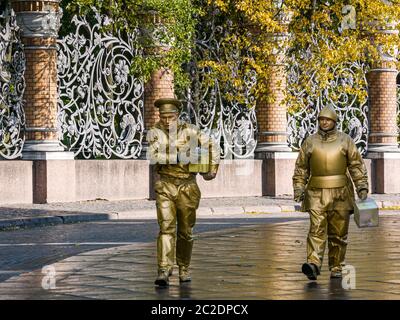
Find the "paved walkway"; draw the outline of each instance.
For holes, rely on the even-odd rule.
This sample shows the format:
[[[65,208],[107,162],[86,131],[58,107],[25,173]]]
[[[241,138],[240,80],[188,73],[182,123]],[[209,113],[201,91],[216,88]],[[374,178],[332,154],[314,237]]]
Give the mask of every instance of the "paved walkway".
[[[20,204],[4,205],[0,207],[0,230],[16,228],[68,223],[91,221],[99,221],[113,219],[123,219],[154,218],[156,210],[155,207],[155,201],[146,200],[113,201],[99,200],[93,201],[84,201],[68,203],[40,204]],[[261,213],[276,214],[292,212],[299,210],[299,205],[293,201],[291,196],[281,197],[277,198],[264,196],[266,197],[246,197],[224,198],[203,198],[200,203],[200,207],[197,213],[199,217],[207,217],[215,215],[228,214],[235,214],[242,215],[248,213]],[[379,208],[390,209],[400,209],[400,194],[392,194],[388,195],[376,194],[371,195],[377,201]]]
[[[176,273],[171,277],[171,286],[167,289],[157,289],[153,283],[156,273],[155,243],[143,243],[93,251],[74,256],[47,267],[49,278],[39,270],[12,278],[0,284],[0,299],[205,299],[395,299],[400,299],[400,222],[396,216],[391,214],[380,217],[380,226],[376,228],[359,229],[351,221],[347,262],[355,268],[356,289],[345,290],[340,280],[330,280],[327,270],[326,261],[322,274],[317,282],[309,282],[300,271],[300,267],[304,260],[306,247],[305,239],[308,228],[308,221],[302,221],[256,225],[246,225],[233,229],[200,234],[196,239],[193,255],[193,282],[180,285]],[[42,289],[51,286],[51,271],[55,272],[55,289]]]

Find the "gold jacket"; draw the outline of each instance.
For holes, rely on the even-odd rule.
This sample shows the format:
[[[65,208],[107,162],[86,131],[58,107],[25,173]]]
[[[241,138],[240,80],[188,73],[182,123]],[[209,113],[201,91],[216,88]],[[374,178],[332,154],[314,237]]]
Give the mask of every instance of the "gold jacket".
[[[196,126],[184,122],[178,121],[176,139],[171,139],[167,130],[158,122],[154,125],[152,134],[148,135],[148,144],[149,142],[148,157],[152,163],[156,165],[156,171],[161,175],[182,179],[187,179],[196,175],[196,173],[189,171],[189,163],[180,161],[178,154],[181,154],[182,150],[189,156],[189,149],[190,141],[194,141],[197,146],[205,146],[209,151],[209,155],[210,173],[217,173],[220,159],[220,152],[219,148],[213,139],[202,131]],[[171,146],[174,150],[170,150]]]
[[[302,211],[315,210],[331,210],[334,208],[338,210],[347,210],[352,211],[354,207],[354,184],[358,193],[362,189],[368,190],[368,178],[366,168],[363,160],[354,142],[351,137],[344,133],[339,132],[336,128],[328,132],[325,132],[319,129],[317,133],[308,137],[302,145],[296,162],[293,179],[294,196],[303,194]]]

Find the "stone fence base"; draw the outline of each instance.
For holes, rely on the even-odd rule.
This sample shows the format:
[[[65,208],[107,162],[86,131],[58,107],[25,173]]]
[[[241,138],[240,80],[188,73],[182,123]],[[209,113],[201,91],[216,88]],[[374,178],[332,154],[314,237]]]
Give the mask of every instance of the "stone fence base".
[[[0,204],[69,202],[102,199],[112,201],[119,200],[154,199],[153,182],[156,178],[148,161],[144,160],[37,160],[33,161],[21,160],[10,161],[4,160],[0,162]],[[221,161],[219,172],[216,179],[212,181],[204,181],[200,175],[197,179],[203,197],[235,197],[258,196],[275,196],[292,195],[292,176],[297,153],[287,153],[267,157],[263,159],[231,160],[225,160]],[[391,155],[373,155],[365,159],[369,174],[371,189],[372,193],[400,193],[400,159]]]
[[[5,160],[0,160],[0,204],[27,203],[33,203],[33,166],[31,161],[21,161],[15,160],[11,161]]]

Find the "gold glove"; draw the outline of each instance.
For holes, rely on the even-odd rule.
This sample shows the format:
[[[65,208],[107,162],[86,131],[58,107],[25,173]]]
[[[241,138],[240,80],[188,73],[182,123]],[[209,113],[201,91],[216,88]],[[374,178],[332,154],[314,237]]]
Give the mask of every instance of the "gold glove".
[[[300,202],[304,200],[304,190],[302,189],[298,189],[294,190],[294,199],[296,202]]]
[[[216,173],[210,172],[206,172],[208,173],[201,173],[202,176],[204,180],[208,181],[214,179],[216,177]]]
[[[362,200],[366,200],[368,195],[368,190],[364,189],[362,189],[358,191],[358,197]]]

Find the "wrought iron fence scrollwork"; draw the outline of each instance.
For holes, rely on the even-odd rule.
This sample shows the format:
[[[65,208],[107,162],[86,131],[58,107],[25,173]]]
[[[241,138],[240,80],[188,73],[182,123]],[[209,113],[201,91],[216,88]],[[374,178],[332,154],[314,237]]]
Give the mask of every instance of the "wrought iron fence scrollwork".
[[[191,85],[182,95],[186,106],[181,114],[181,119],[195,124],[214,138],[221,147],[221,158],[251,158],[254,154],[256,146],[257,121],[255,112],[256,100],[252,93],[257,81],[257,76],[254,70],[249,71],[245,77],[245,85],[240,94],[246,98],[242,104],[234,100],[229,102],[224,95],[227,91],[234,95],[234,89],[220,82],[217,78],[213,78],[210,84],[209,80],[211,73],[210,67],[200,65],[199,61],[210,60],[217,62],[224,61],[230,55],[229,59],[238,62],[232,65],[232,78],[236,77],[240,63],[240,56],[244,52],[236,51],[232,48],[225,48],[223,41],[224,35],[228,30],[216,22],[217,10],[207,18],[199,23],[197,30],[192,62],[187,66],[191,79]]]
[[[360,152],[364,155],[367,150],[368,136],[369,132],[368,123],[368,100],[366,94],[365,99],[361,99],[354,94],[347,93],[344,89],[345,86],[355,86],[356,79],[362,77],[362,84],[360,89],[367,92],[366,65],[360,62],[351,62],[345,63],[331,67],[334,77],[326,88],[321,88],[316,77],[317,70],[312,68],[306,69],[299,64],[296,57],[293,55],[289,57],[288,89],[292,99],[300,105],[294,112],[289,112],[288,117],[288,144],[293,150],[298,150],[306,137],[316,132],[318,128],[317,123],[317,117],[320,110],[327,105],[333,106],[339,116],[338,125],[338,129],[349,134],[355,142]],[[312,94],[307,94],[304,88],[298,87],[294,85],[303,78],[306,73],[309,80]],[[301,60],[308,61],[312,52],[306,50],[302,53]],[[293,106],[289,105],[289,110]]]
[[[13,159],[20,157],[24,142],[24,135],[25,119],[23,105],[23,96],[25,88],[25,80],[24,76],[25,70],[25,57],[22,44],[19,37],[19,28],[16,22],[16,17],[13,11],[6,10],[0,16],[0,112],[0,158]]]
[[[141,151],[144,127],[143,122],[143,83],[129,75],[129,68],[132,55],[139,54],[134,45],[138,35],[132,35],[127,39],[121,36],[102,32],[102,27],[110,22],[107,17],[96,14],[96,24],[90,25],[84,17],[74,17],[72,22],[76,27],[76,32],[65,37],[58,42],[59,50],[58,66],[59,80],[59,126],[60,138],[66,147],[77,155],[87,158],[99,157],[137,158]],[[253,69],[245,75],[245,85],[241,94],[246,100],[242,103],[226,99],[225,93],[233,89],[226,83],[222,83],[216,78],[209,82],[211,73],[210,67],[201,65],[199,61],[210,60],[216,62],[223,62],[225,58],[238,63],[232,63],[232,79],[236,76],[240,67],[240,57],[244,52],[225,47],[224,38],[229,31],[229,22],[221,26],[217,10],[199,22],[196,35],[196,44],[192,60],[187,69],[190,74],[192,82],[185,92],[179,94],[185,106],[181,114],[181,119],[195,124],[205,131],[212,134],[221,146],[221,157],[226,158],[232,155],[236,158],[245,158],[252,157],[256,147],[257,121],[255,109],[256,101],[253,92],[257,82],[257,74]],[[343,88],[355,86],[367,93],[366,66],[363,62],[349,62],[331,67],[334,77],[327,87],[321,88],[314,68],[306,68],[295,55],[288,55],[288,88],[291,101],[297,101],[297,106],[294,111],[289,102],[288,127],[288,145],[297,151],[306,137],[317,131],[317,115],[324,105],[332,105],[339,115],[338,128],[352,137],[362,154],[366,153],[368,145],[368,107],[367,94],[362,98],[348,92]],[[311,94],[298,86],[291,86],[306,78],[310,80]],[[308,61],[311,52],[306,50],[300,60]]]
[[[144,87],[142,82],[129,74],[132,56],[139,54],[135,45],[138,35],[132,34],[125,36],[120,33],[114,34],[104,29],[110,22],[109,17],[95,13],[95,23],[89,23],[86,17],[73,16],[72,22],[76,28],[75,33],[70,33],[58,41],[58,87],[59,91],[58,104],[58,123],[60,140],[67,149],[74,152],[75,156],[86,158],[138,158],[141,152],[144,127],[143,118],[144,96]]]

